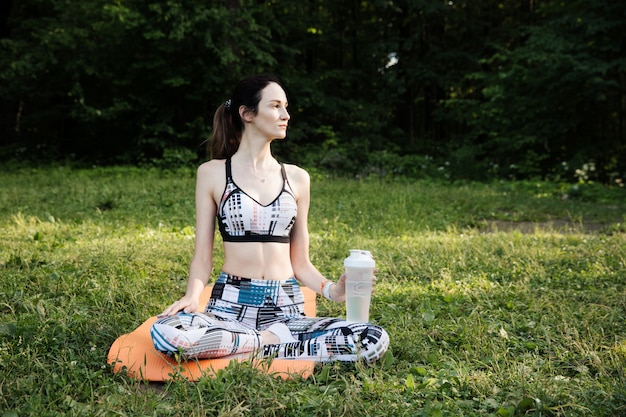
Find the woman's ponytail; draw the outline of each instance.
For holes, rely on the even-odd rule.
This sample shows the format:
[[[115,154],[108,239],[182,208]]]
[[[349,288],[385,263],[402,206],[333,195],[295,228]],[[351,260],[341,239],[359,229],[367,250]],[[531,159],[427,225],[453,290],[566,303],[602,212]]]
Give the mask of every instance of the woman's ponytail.
[[[207,150],[210,159],[224,159],[228,158],[234,154],[238,148],[242,132],[234,126],[230,109],[230,103],[226,102],[219,106],[214,114],[213,123],[213,129],[207,145]],[[240,117],[237,113],[235,117]]]

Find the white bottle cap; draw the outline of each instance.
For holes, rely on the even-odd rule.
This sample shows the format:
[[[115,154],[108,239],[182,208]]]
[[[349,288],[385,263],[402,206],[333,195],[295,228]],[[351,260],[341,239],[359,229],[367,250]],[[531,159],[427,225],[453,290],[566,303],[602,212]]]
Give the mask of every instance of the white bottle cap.
[[[375,268],[375,262],[370,252],[370,251],[355,249],[350,249],[350,256],[344,260],[344,267],[348,268],[352,267],[361,268]]]

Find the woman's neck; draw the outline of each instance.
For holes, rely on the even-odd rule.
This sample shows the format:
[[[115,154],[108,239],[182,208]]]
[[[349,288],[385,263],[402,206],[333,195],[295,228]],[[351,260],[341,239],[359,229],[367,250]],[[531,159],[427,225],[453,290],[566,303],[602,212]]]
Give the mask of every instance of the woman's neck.
[[[272,166],[277,162],[271,153],[270,142],[258,143],[252,143],[249,141],[242,140],[238,149],[232,157],[232,160],[251,167],[255,169],[262,170]]]

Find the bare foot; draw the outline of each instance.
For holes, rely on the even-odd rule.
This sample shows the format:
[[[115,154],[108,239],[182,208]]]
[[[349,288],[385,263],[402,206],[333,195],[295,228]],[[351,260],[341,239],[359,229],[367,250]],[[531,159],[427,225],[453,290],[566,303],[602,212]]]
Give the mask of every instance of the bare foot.
[[[274,344],[279,344],[280,340],[278,336],[268,330],[264,330],[260,332],[261,340],[261,346],[269,345]]]

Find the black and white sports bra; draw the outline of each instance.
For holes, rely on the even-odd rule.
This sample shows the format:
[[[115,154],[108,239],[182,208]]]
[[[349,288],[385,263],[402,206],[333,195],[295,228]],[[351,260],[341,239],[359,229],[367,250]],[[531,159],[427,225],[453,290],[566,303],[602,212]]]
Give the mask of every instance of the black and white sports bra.
[[[290,239],[290,234],[296,219],[297,211],[297,204],[295,196],[286,176],[285,168],[281,162],[281,171],[283,179],[283,187],[279,195],[268,205],[263,205],[243,191],[233,180],[230,159],[225,162],[226,170],[226,185],[218,209],[217,217],[219,229],[224,242],[271,242],[288,243]]]

